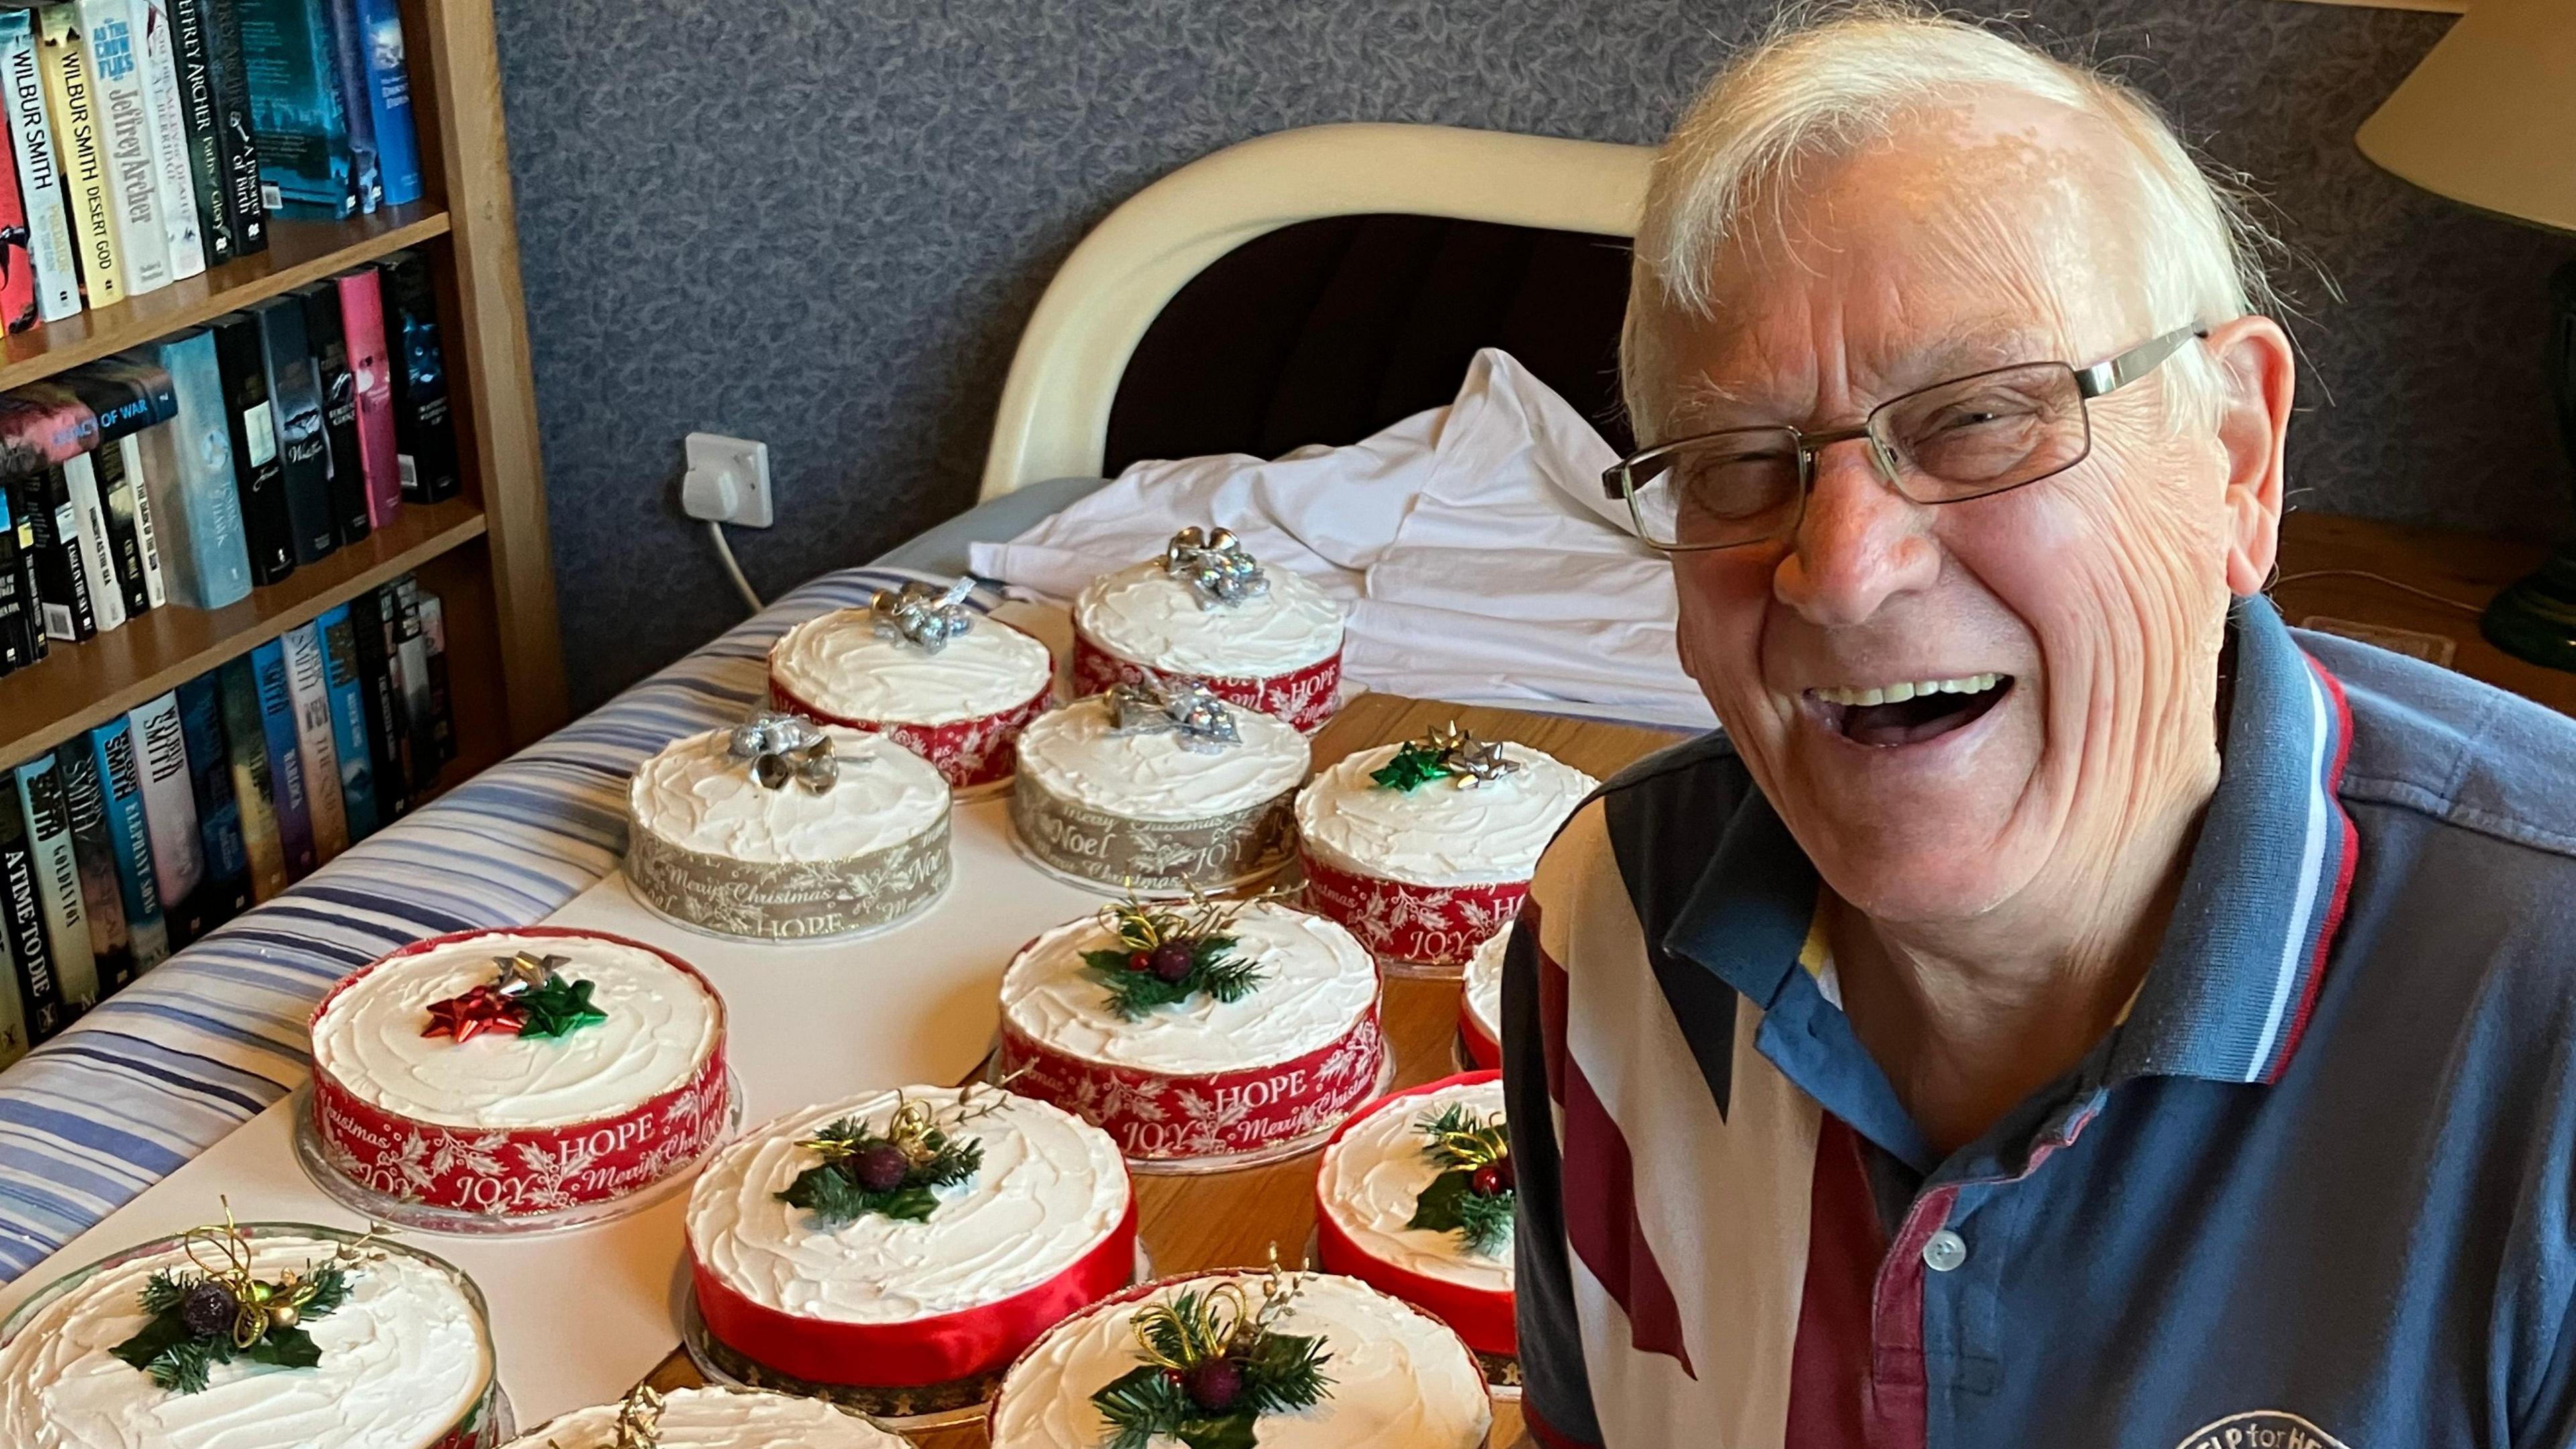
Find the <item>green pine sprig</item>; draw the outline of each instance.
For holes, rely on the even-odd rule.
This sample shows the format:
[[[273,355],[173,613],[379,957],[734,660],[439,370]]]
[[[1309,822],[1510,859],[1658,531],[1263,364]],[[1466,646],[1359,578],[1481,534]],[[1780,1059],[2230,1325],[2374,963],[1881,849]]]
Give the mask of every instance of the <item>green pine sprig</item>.
[[[1268,1325],[1285,1294],[1266,1301],[1263,1312],[1218,1342],[1205,1338],[1191,1326],[1210,1326],[1201,1295],[1186,1289],[1171,1297],[1168,1314],[1140,1315],[1135,1329],[1150,1361],[1120,1376],[1090,1396],[1112,1432],[1100,1449],[1148,1449],[1158,1440],[1175,1440],[1191,1449],[1255,1449],[1260,1417],[1301,1411],[1328,1398],[1332,1381],[1323,1371],[1329,1359],[1320,1337],[1279,1333]],[[1241,1390],[1222,1412],[1212,1412],[1192,1398],[1185,1371],[1218,1356],[1233,1360],[1240,1373]]]
[[[1191,971],[1177,981],[1166,982],[1149,970],[1129,970],[1130,950],[1108,949],[1083,952],[1087,974],[1108,989],[1110,1011],[1124,1021],[1143,1019],[1158,1007],[1181,1004],[1202,993],[1221,1003],[1235,1002],[1254,992],[1267,978],[1262,966],[1253,959],[1233,954],[1236,937],[1214,934],[1191,941]]]
[[[1415,1129],[1431,1139],[1423,1154],[1438,1166],[1471,1170],[1506,1158],[1510,1151],[1507,1120],[1501,1113],[1488,1118],[1478,1116],[1467,1104],[1454,1102],[1435,1115],[1420,1118]]]
[[[345,1304],[349,1296],[348,1274],[336,1263],[316,1271],[308,1280],[315,1292],[298,1309],[298,1322],[292,1326],[267,1325],[251,1345],[237,1344],[229,1331],[209,1334],[191,1333],[182,1318],[182,1300],[189,1289],[209,1280],[201,1273],[165,1270],[150,1275],[139,1295],[150,1317],[141,1330],[109,1351],[146,1375],[157,1387],[186,1396],[209,1388],[213,1367],[240,1360],[280,1368],[311,1368],[321,1363],[321,1349],[302,1325],[320,1319]]]
[[[1499,1257],[1510,1245],[1517,1191],[1507,1185],[1499,1191],[1478,1192],[1473,1184],[1480,1169],[1508,1165],[1510,1149],[1506,1117],[1500,1114],[1483,1118],[1463,1103],[1453,1103],[1435,1115],[1418,1118],[1415,1129],[1428,1139],[1422,1150],[1425,1158],[1443,1170],[1418,1196],[1408,1227],[1455,1234],[1465,1252],[1479,1257]]]
[[[1408,793],[1427,783],[1446,777],[1447,752],[1420,742],[1409,742],[1401,745],[1388,764],[1372,772],[1370,778],[1377,787]]]
[[[823,1155],[824,1161],[803,1171],[776,1199],[809,1212],[826,1228],[838,1228],[872,1213],[900,1221],[926,1222],[938,1204],[934,1189],[967,1181],[982,1167],[983,1143],[930,1126],[907,1145],[855,1118],[837,1121],[817,1132],[807,1145]],[[893,1145],[904,1149],[911,1163],[902,1182],[892,1189],[869,1190],[856,1177],[858,1155],[878,1145]]]

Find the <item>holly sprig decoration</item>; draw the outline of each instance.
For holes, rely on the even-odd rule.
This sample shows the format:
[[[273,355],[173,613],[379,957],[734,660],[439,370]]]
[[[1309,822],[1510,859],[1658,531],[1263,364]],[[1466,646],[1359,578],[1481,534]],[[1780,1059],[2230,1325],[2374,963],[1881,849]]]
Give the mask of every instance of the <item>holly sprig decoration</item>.
[[[351,1290],[350,1266],[361,1258],[360,1246],[347,1247],[310,1272],[289,1271],[273,1281],[254,1277],[251,1242],[232,1221],[228,1206],[224,1225],[195,1228],[181,1240],[193,1269],[161,1269],[148,1277],[139,1295],[149,1319],[142,1329],[110,1350],[115,1356],[146,1374],[157,1387],[187,1396],[207,1389],[214,1366],[239,1360],[283,1368],[310,1368],[320,1364],[321,1350],[304,1327],[345,1305]]]
[[[1435,781],[1449,777],[1462,790],[1498,781],[1522,770],[1522,763],[1504,756],[1500,742],[1481,741],[1452,721],[1420,738],[1403,742],[1389,763],[1370,773],[1375,786],[1406,794]]]
[[[1497,1258],[1510,1245],[1516,1201],[1516,1184],[1504,1114],[1483,1117],[1461,1102],[1416,1121],[1416,1130],[1428,1139],[1422,1155],[1443,1169],[1419,1195],[1408,1227],[1454,1234],[1469,1255]]]
[[[540,1039],[563,1037],[580,1028],[607,1022],[607,1014],[593,1004],[594,982],[570,979],[562,973],[570,958],[551,954],[541,956],[524,950],[494,959],[495,980],[427,1006],[430,1022],[421,1034],[425,1037],[446,1036],[461,1044],[485,1033]]]
[[[1183,1289],[1138,1311],[1131,1321],[1136,1353],[1145,1362],[1093,1393],[1091,1399],[1112,1430],[1100,1449],[1144,1449],[1161,1440],[1176,1440],[1190,1449],[1255,1449],[1257,1421],[1264,1415],[1296,1412],[1328,1399],[1332,1380],[1322,1371],[1330,1360],[1320,1337],[1280,1333],[1276,1324],[1303,1287],[1303,1276],[1281,1272],[1274,1266],[1256,1309],[1242,1286],[1228,1281],[1203,1289]]]
[[[1122,1020],[1141,1020],[1158,1007],[1180,1004],[1202,993],[1221,1003],[1242,999],[1260,986],[1267,974],[1255,960],[1235,953],[1238,938],[1230,933],[1235,918],[1250,901],[1217,902],[1194,896],[1184,910],[1158,906],[1132,898],[1104,909],[1100,920],[1116,939],[1116,946],[1082,952],[1087,973],[1109,990],[1109,1009]]]
[[[984,1149],[980,1141],[958,1135],[959,1128],[1001,1107],[1008,1094],[998,1089],[985,1089],[984,1100],[974,1100],[978,1088],[970,1087],[945,1122],[927,1102],[903,1098],[882,1128],[853,1117],[836,1121],[797,1145],[822,1159],[775,1196],[778,1200],[813,1213],[824,1228],[837,1228],[872,1213],[900,1221],[927,1221],[938,1204],[934,1189],[968,1181],[981,1167]]]

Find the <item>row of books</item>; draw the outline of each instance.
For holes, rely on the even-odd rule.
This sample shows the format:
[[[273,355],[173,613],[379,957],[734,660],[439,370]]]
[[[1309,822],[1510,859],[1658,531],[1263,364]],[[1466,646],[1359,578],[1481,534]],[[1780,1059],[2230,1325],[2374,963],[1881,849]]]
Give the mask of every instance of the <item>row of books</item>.
[[[0,166],[0,316],[12,333],[153,291],[223,262],[266,250],[269,213],[338,218],[420,198],[422,183],[397,0],[53,0],[35,7],[0,9],[0,66],[14,166]]]
[[[405,502],[436,502],[457,493],[456,451],[427,264],[405,251],[154,343],[0,395],[0,674],[46,657],[51,641],[83,641],[164,604],[219,609],[387,525]]]
[[[56,1034],[96,1002],[251,905],[270,898],[425,798],[454,749],[441,602],[406,575],[0,775],[0,935],[8,970],[0,985],[0,1067]]]

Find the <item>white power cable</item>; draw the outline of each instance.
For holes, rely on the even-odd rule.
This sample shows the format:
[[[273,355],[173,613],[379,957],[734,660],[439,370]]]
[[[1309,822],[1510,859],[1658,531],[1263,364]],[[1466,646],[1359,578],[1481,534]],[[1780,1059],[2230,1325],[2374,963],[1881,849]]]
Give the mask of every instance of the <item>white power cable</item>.
[[[754,613],[762,611],[765,605],[746,577],[732,551],[721,523],[709,519],[706,525],[722,565],[733,585]]]

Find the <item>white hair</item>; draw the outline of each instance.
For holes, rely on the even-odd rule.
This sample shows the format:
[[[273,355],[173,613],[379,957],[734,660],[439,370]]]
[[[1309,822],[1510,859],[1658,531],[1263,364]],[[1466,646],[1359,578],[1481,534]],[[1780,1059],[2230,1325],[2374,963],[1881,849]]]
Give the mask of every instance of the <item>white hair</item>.
[[[1715,77],[1672,132],[1657,158],[1638,234],[1622,353],[1624,390],[1641,443],[1662,438],[1672,381],[1656,337],[1658,320],[1670,312],[1713,321],[1716,270],[1730,250],[1767,239],[1786,245],[1786,232],[1755,233],[1757,205],[1767,196],[1773,225],[1781,226],[1778,202],[1803,165],[1843,158],[1890,136],[1909,119],[2001,93],[2059,105],[2106,123],[2133,153],[2127,223],[2141,230],[2146,275],[2137,279],[2158,328],[2217,323],[2278,305],[2262,266],[2276,244],[2252,217],[2241,178],[2200,164],[2151,100],[2097,70],[2053,58],[2022,42],[1902,0],[1848,2],[1795,9]],[[2171,362],[2170,418],[2207,414],[2225,394],[2215,366],[2201,348],[2187,348]]]

